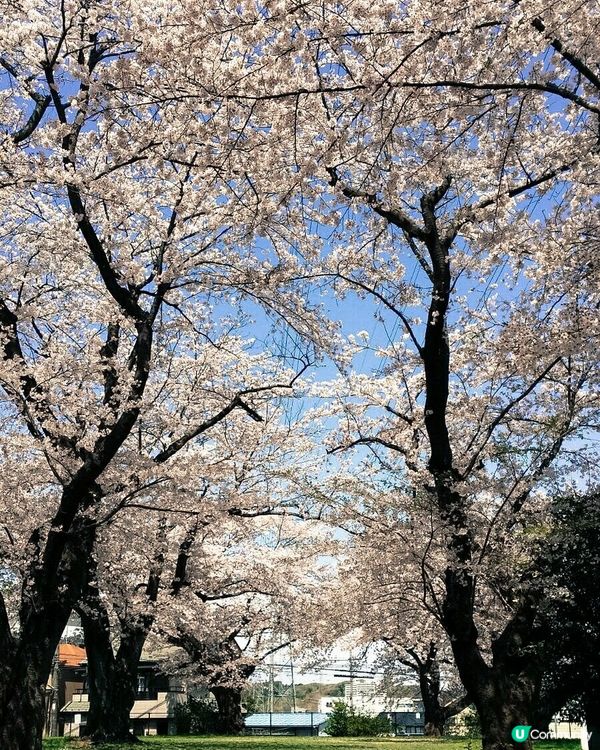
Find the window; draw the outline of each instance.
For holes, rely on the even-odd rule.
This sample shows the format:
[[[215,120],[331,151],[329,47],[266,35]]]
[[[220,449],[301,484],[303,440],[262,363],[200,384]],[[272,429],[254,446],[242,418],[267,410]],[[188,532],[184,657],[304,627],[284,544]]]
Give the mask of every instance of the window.
[[[139,697],[147,692],[147,677],[144,675],[138,675],[137,680],[137,693]]]

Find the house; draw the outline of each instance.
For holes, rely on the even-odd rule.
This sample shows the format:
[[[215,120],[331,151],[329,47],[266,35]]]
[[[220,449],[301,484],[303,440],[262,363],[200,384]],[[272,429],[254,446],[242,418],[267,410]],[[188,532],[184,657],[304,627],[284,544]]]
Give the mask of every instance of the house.
[[[412,726],[419,726],[423,713],[422,704],[416,689],[412,697],[408,695],[397,696],[390,692],[382,681],[371,678],[354,678],[345,684],[343,701],[356,712],[373,716],[378,716],[384,714],[414,714]],[[333,706],[340,698],[334,700]],[[400,715],[398,719],[404,719]],[[418,720],[415,725],[414,720]]]
[[[132,732],[138,736],[161,735],[175,735],[175,707],[186,700],[185,690],[179,681],[160,672],[157,661],[149,656],[141,660],[138,668],[136,700],[130,714]],[[89,696],[87,692],[87,664],[84,660],[79,669],[82,683],[81,689],[74,692],[70,700],[66,701],[59,713],[64,724],[64,736],[77,737],[85,736],[85,731],[89,709]]]
[[[423,711],[415,710],[404,710],[400,711],[389,711],[381,712],[380,716],[388,718],[390,720],[394,733],[398,736],[402,735],[422,736],[424,733],[424,715]]]
[[[324,733],[325,725],[329,717],[326,713],[312,712],[300,712],[296,713],[280,712],[273,712],[269,713],[256,713],[246,717],[245,722],[246,733],[253,735],[281,735],[314,736]]]
[[[323,696],[319,702],[319,711],[326,714],[330,714],[337,703],[345,703],[348,707],[361,714],[386,717],[391,721],[395,734],[400,735],[424,735],[424,715],[421,701],[407,696],[398,698],[386,694],[381,685],[368,678],[355,679],[345,684],[344,696]]]
[[[45,736],[64,736],[64,721],[59,712],[60,707],[71,701],[74,694],[83,688],[83,678],[80,671],[80,666],[86,657],[85,649],[77,645],[66,643],[60,643],[54,657],[49,680],[46,687],[46,713],[44,731]]]

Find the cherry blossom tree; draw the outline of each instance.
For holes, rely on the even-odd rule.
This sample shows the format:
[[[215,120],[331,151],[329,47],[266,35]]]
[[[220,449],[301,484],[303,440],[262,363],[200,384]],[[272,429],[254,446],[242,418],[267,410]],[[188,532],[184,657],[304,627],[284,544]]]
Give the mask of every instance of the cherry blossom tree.
[[[53,650],[71,608],[80,598],[102,508],[142,491],[159,466],[169,467],[199,437],[235,412],[250,421],[261,418],[261,397],[290,385],[304,364],[282,373],[270,353],[240,344],[250,302],[329,351],[337,326],[325,324],[310,301],[325,288],[377,312],[389,340],[351,345],[348,355],[379,357],[382,366],[374,376],[352,371],[313,393],[328,400],[327,425],[338,419],[328,450],[354,451],[387,470],[409,496],[426,497],[441,544],[427,584],[465,688],[481,716],[485,750],[506,749],[512,725],[531,723],[541,669],[529,641],[543,588],[532,583],[536,563],[528,548],[527,524],[547,512],[549,494],[574,478],[595,482],[598,452],[587,438],[598,426],[598,231],[597,212],[599,91],[597,13],[592,0],[551,5],[523,0],[439,4],[429,0],[394,3],[201,5],[67,0],[48,3],[8,4],[0,33],[3,137],[0,155],[2,226],[1,336],[3,513],[7,521],[2,550],[20,623],[13,628],[5,600],[0,605],[0,740],[8,750],[38,750],[43,689]],[[227,354],[234,333],[247,363],[225,387],[195,370],[199,349]],[[170,396],[154,411],[149,396],[161,382]]]
[[[253,470],[245,477],[238,473],[237,502],[226,511],[230,518],[183,540],[178,561],[176,581],[161,601],[155,629],[160,639],[183,650],[182,658],[175,659],[172,668],[190,682],[205,685],[213,694],[218,705],[220,729],[225,733],[236,734],[243,730],[242,691],[257,667],[269,657],[292,644],[298,649],[313,648],[328,640],[329,625],[324,615],[336,584],[335,571],[330,562],[320,558],[330,557],[335,546],[329,527],[320,521],[321,508],[307,505],[305,497],[295,497],[294,486],[303,467],[289,460],[299,446],[297,441],[292,449],[278,451],[277,457],[283,469],[275,495],[267,489],[272,480],[259,487]],[[304,453],[305,470],[314,469],[315,463]],[[293,478],[293,482],[281,482],[285,475]]]
[[[597,22],[593,3],[566,3],[549,9],[533,2],[465,3],[440,10],[435,3],[416,2],[368,8],[359,3],[316,13],[304,6],[295,17],[297,27],[286,38],[297,64],[292,86],[283,74],[270,99],[288,102],[287,122],[297,141],[311,145],[292,154],[301,165],[312,159],[312,218],[338,223],[329,236],[330,251],[312,278],[332,279],[340,297],[373,300],[391,336],[388,344],[373,347],[383,363],[378,378],[350,377],[346,386],[321,388],[324,398],[338,393],[339,435],[330,448],[374,450],[402,482],[431,497],[446,553],[439,613],[463,682],[480,715],[485,749],[511,746],[510,729],[532,719],[540,668],[527,645],[541,592],[519,570],[527,554],[526,537],[519,534],[531,511],[543,506],[547,491],[578,473],[595,477],[598,453],[586,437],[598,427],[598,329],[597,222],[598,118],[597,35],[587,33]],[[291,62],[282,52],[278,60],[282,70]]]
[[[246,658],[236,639],[247,633],[251,623],[258,629],[258,619],[269,622],[272,629],[277,616],[265,613],[284,597],[282,581],[303,580],[308,562],[327,546],[323,533],[307,534],[308,529],[285,530],[291,518],[299,522],[317,512],[283,489],[287,475],[301,472],[308,460],[301,434],[296,437],[282,419],[286,411],[273,405],[263,422],[241,418],[221,421],[195,450],[188,450],[178,466],[171,463],[170,470],[145,482],[142,499],[131,494],[116,504],[107,502],[97,523],[96,554],[88,560],[88,582],[79,606],[88,654],[90,707],[86,733],[95,741],[130,741],[129,718],[137,688],[137,668],[143,648],[153,626],[168,642],[183,646],[218,697],[223,726],[239,730],[241,689],[244,679],[252,673],[254,662]],[[222,624],[210,602],[227,602]],[[139,512],[154,517],[154,523],[139,527]],[[292,611],[290,592],[285,597],[286,607]],[[230,686],[234,672],[241,677]],[[248,596],[258,599],[250,608]],[[231,606],[233,599],[242,603],[236,608]],[[276,608],[281,619],[282,603]]]
[[[252,176],[257,162],[248,141],[235,132],[236,112],[214,100],[195,110],[182,103],[156,105],[152,95],[161,86],[159,49],[166,49],[170,27],[163,3],[111,5],[84,1],[40,3],[4,6],[0,41],[3,78],[1,100],[3,129],[1,154],[2,280],[0,310],[3,404],[3,565],[14,579],[15,625],[3,597],[0,603],[0,744],[7,750],[40,749],[44,690],[54,650],[69,614],[81,597],[104,503],[121,506],[155,480],[157,467],[171,464],[209,429],[238,410],[249,420],[258,420],[261,394],[287,387],[306,362],[282,374],[272,352],[239,336],[253,304],[300,337],[318,335],[316,314],[287,270],[304,262],[289,244],[294,221],[279,202],[262,200]],[[221,40],[216,32],[214,49],[207,51],[205,72],[228,78],[227,62],[215,71]],[[226,383],[205,365],[213,357],[213,367],[234,376]],[[270,219],[279,230],[268,237],[264,230]]]
[[[376,468],[363,461],[355,477],[353,467],[342,488],[332,492],[334,503],[331,521],[336,518],[347,534],[346,543],[341,547],[339,574],[341,586],[336,598],[336,612],[347,628],[360,635],[359,642],[375,649],[377,666],[384,671],[386,683],[418,683],[424,712],[424,732],[426,736],[442,736],[450,719],[471,703],[458,679],[449,641],[439,617],[439,602],[444,595],[439,576],[445,565],[443,531],[435,522],[434,508],[427,508],[427,496],[419,504],[415,497],[394,486],[388,479],[385,467]],[[334,474],[333,482],[339,484],[341,471]]]

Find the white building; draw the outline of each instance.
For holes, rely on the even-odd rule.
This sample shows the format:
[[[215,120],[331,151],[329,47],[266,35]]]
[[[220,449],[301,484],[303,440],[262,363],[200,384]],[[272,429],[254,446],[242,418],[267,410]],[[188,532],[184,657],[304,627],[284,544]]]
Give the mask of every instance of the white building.
[[[358,712],[375,716],[383,712],[415,713],[420,718],[421,707],[418,702],[410,698],[394,699],[386,695],[379,682],[366,678],[355,678],[346,683],[344,696],[324,696],[320,698],[318,710],[322,713],[332,713],[336,703],[342,702]]]
[[[346,702],[344,697],[340,696],[323,696],[319,699],[318,708],[318,713],[328,714],[332,712],[336,704],[340,702]]]

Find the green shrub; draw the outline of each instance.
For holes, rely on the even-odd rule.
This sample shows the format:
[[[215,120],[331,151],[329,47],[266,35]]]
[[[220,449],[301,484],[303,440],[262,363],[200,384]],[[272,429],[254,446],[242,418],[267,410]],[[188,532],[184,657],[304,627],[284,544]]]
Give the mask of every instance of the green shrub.
[[[349,736],[349,708],[344,702],[336,702],[326,725],[325,730],[328,735],[336,737],[342,737]]]
[[[182,735],[189,735],[212,734],[217,732],[218,728],[218,712],[216,707],[210,700],[203,698],[197,698],[190,696],[187,702],[175,705],[175,712],[176,733]]]
[[[335,737],[373,737],[383,735],[389,735],[392,731],[391,724],[388,718],[380,716],[373,716],[356,711],[342,702],[337,702],[335,706],[325,728],[326,733]]]

